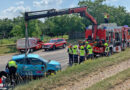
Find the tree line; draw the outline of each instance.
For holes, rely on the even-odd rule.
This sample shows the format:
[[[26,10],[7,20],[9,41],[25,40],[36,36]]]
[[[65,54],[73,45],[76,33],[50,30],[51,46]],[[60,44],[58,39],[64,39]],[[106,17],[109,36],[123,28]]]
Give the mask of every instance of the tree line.
[[[69,15],[66,15],[58,16],[47,18],[44,19],[44,22],[40,20],[32,20],[28,22],[28,27],[29,37],[38,37],[43,34],[46,35],[51,36],[64,35],[69,33],[73,33],[75,31],[79,31],[84,32],[84,31],[87,26],[92,24],[87,18],[83,17],[82,17],[78,14],[73,14]],[[81,6],[86,6],[88,7],[87,11],[97,20],[98,24],[103,23],[104,21],[104,13],[108,13],[109,15],[109,22],[111,23],[115,22],[116,23],[120,26],[126,25],[130,26],[130,13],[126,11],[126,8],[122,6],[117,7],[113,6],[110,6],[106,4],[103,2],[107,0],[94,0],[96,1],[90,0],[82,0],[84,1],[79,1],[78,5]],[[25,36],[25,24],[24,17],[18,17],[16,18],[10,19],[6,18],[4,19],[0,19],[0,39],[4,38],[13,37],[20,37],[20,38]]]

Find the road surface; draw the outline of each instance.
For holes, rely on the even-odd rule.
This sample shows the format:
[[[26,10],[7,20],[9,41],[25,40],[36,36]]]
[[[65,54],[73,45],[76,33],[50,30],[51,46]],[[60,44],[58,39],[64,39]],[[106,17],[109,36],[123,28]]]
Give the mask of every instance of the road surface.
[[[50,51],[44,51],[43,49],[41,50],[35,51],[34,54],[38,54],[39,55],[45,59],[50,60],[55,60],[61,63],[62,69],[63,69],[68,66],[68,55],[66,51],[68,50],[64,49],[57,49],[53,51],[52,50]],[[4,70],[7,63],[11,58],[13,55],[17,55],[15,54],[7,54],[9,55],[0,56],[0,71]]]

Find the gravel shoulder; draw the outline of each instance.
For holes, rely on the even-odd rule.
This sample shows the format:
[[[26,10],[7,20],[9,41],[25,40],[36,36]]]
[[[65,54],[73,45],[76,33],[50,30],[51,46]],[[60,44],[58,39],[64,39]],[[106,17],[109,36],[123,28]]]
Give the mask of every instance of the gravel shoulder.
[[[117,85],[116,85],[111,89],[109,90],[129,90],[130,88],[130,78],[127,80],[126,80],[123,82]]]
[[[55,88],[54,90],[83,90],[90,87],[91,86],[97,83],[98,82],[103,80],[107,78],[117,74],[118,73],[127,69],[130,68],[130,60],[129,60],[122,62],[116,65],[114,65],[107,67],[102,70],[100,70],[96,72],[94,72],[90,74],[87,76],[85,76],[79,79],[75,82],[72,82],[65,86]]]

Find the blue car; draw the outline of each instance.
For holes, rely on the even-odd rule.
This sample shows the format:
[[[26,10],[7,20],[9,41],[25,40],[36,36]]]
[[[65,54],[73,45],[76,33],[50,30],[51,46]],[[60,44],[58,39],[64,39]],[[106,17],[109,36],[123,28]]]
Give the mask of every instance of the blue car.
[[[25,75],[34,76],[44,76],[44,73],[47,72],[48,74],[53,73],[57,71],[61,70],[61,64],[59,62],[52,60],[50,60],[48,61],[36,54],[28,54],[26,60],[25,58],[25,54],[21,54],[23,55],[17,55],[12,57],[12,60],[16,61],[17,65],[17,73],[21,75],[22,76],[27,76]]]

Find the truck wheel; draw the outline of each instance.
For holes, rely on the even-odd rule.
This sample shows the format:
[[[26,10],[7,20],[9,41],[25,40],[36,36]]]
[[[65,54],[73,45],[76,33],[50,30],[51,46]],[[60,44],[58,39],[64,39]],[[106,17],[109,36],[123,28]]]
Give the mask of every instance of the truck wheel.
[[[56,48],[56,46],[53,46],[52,49],[55,50]]]
[[[64,45],[61,47],[65,48],[66,46],[66,44],[62,44]]]

